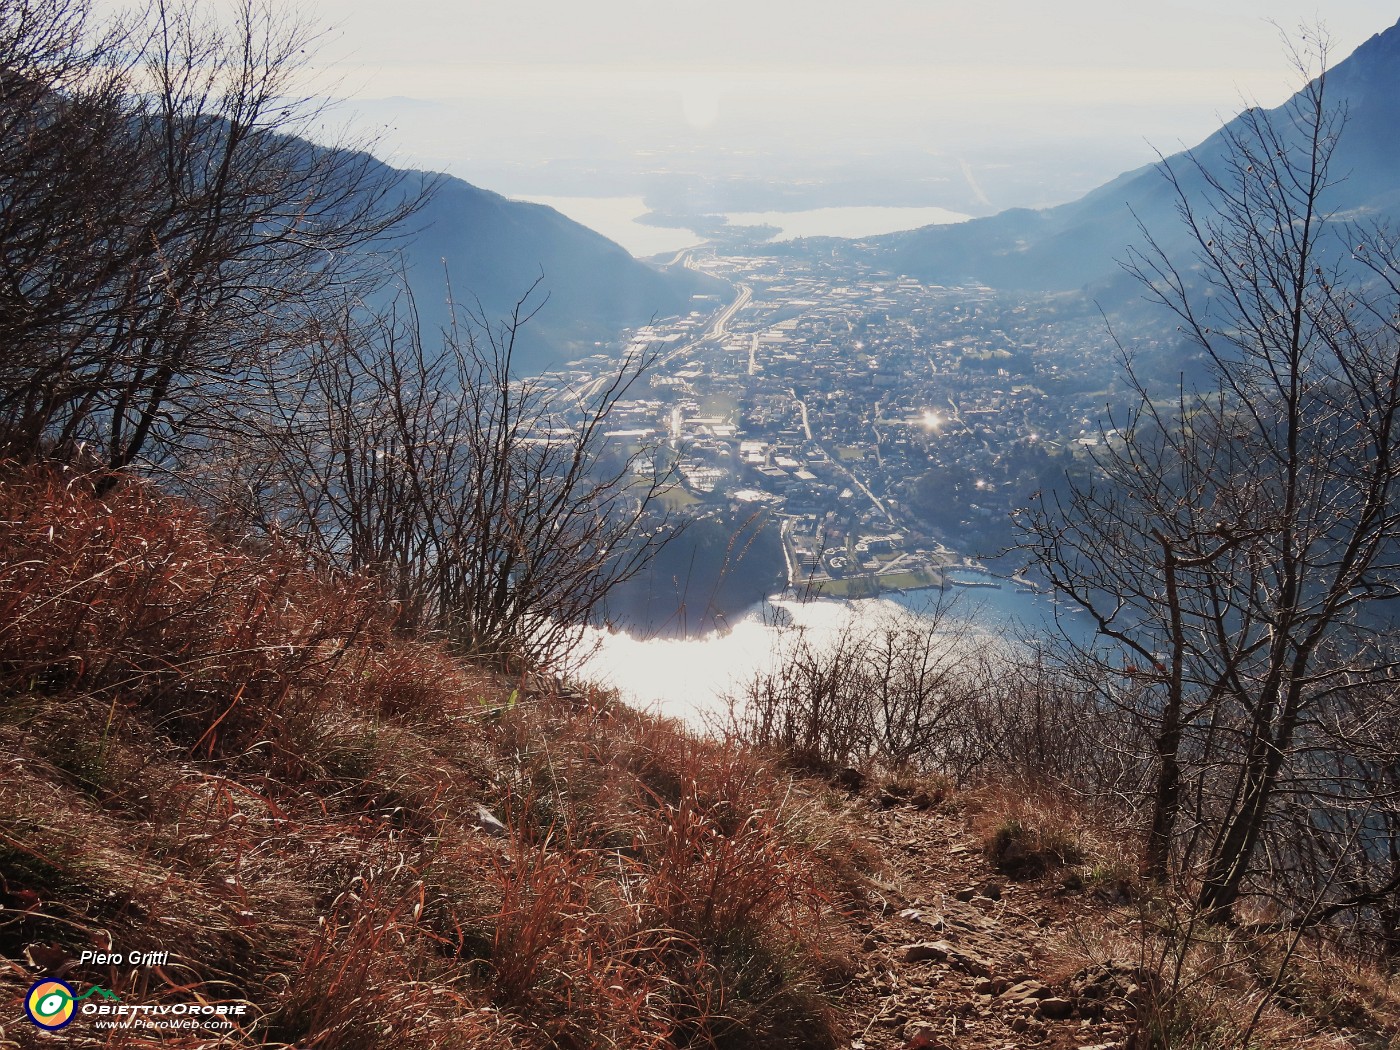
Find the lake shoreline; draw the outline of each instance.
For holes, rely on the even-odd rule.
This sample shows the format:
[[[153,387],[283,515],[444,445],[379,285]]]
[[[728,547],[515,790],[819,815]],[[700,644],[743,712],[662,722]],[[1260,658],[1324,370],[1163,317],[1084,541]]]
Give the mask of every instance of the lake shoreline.
[[[524,195],[513,199],[547,206],[616,242],[638,259],[650,259],[713,243],[765,245],[809,237],[865,238],[935,225],[949,225],[968,221],[972,216],[934,205],[854,205],[757,212],[738,211],[683,215],[655,210],[641,196],[581,197],[554,195]]]

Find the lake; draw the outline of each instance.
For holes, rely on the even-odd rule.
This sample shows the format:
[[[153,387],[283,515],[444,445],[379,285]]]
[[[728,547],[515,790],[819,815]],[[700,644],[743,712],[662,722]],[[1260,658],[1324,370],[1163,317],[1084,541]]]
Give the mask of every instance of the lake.
[[[972,216],[936,207],[904,207],[853,206],[849,207],[830,207],[792,212],[769,211],[728,213],[726,217],[735,226],[760,225],[776,226],[781,231],[771,239],[782,240],[804,237],[832,237],[855,238],[875,236],[931,225],[946,225],[966,221]]]
[[[893,612],[927,613],[940,594],[935,590],[860,601],[775,599],[747,613],[728,630],[685,639],[660,638],[640,639],[623,632],[589,631],[587,640],[598,647],[581,669],[581,676],[620,690],[629,703],[700,726],[725,710],[724,696],[736,693],[750,677],[772,668],[783,643],[786,622],[805,631],[815,644],[836,639],[842,630]],[[1001,587],[956,588],[947,592],[950,615],[968,621],[984,634],[1015,636],[1020,628],[1052,630],[1058,608],[1047,595],[1024,594],[1007,584]],[[1080,615],[1070,618],[1071,630],[1078,626]]]
[[[912,229],[931,224],[947,224],[965,221],[969,216],[938,207],[903,207],[855,206],[818,208],[799,211],[736,212],[725,215],[731,225],[771,225],[780,229],[774,240],[821,236],[858,238]],[[705,239],[689,229],[653,226],[635,221],[650,210],[642,197],[523,196],[516,199],[547,205],[618,243],[639,258],[677,251],[704,243]]]

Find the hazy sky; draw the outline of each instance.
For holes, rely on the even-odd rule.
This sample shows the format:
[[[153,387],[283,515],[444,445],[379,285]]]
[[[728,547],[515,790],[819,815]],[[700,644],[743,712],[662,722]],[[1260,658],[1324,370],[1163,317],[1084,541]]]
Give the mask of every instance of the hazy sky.
[[[786,151],[802,157],[854,148],[878,166],[881,151],[934,151],[986,159],[989,150],[1089,149],[1106,176],[1149,157],[1148,141],[1167,151],[1198,140],[1238,109],[1242,96],[1276,104],[1296,85],[1270,18],[1288,30],[1319,15],[1316,0],[1125,3],[1120,0],[1003,0],[976,4],[941,0],[589,0],[568,3],[551,0],[339,0],[307,15],[336,25],[321,48],[368,120],[377,121],[402,159],[498,181],[512,170],[501,155],[539,166],[555,146],[559,157],[612,170],[639,153],[638,166],[677,164],[719,174],[760,175],[764,160]],[[1326,4],[1325,18],[1339,57],[1396,20],[1396,6],[1382,0],[1343,0]],[[557,170],[551,192],[569,192]],[[418,100],[420,107],[397,106],[398,99]]]
[[[309,23],[326,28],[317,56],[317,89],[350,96],[356,121],[379,134],[380,152],[401,163],[444,169],[505,192],[597,194],[646,191],[660,176],[687,172],[716,185],[800,180],[805,174],[857,202],[864,171],[890,204],[908,188],[909,203],[937,204],[938,178],[917,175],[960,168],[983,175],[988,207],[1072,196],[1151,156],[1150,144],[1168,152],[1199,140],[1239,109],[1242,97],[1275,105],[1297,85],[1270,18],[1288,30],[1320,16],[1317,0],[1125,3],[1121,0],[963,0],[393,0],[324,0],[297,8]],[[1385,0],[1331,0],[1323,11],[1337,58],[1396,21],[1397,8]]]

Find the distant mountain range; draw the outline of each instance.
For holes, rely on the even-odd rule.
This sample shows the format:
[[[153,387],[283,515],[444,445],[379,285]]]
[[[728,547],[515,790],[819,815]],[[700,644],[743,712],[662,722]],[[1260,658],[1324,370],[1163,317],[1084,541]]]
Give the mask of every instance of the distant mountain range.
[[[1158,162],[1130,171],[1074,202],[1043,210],[1016,209],[953,226],[935,226],[873,239],[877,266],[942,284],[980,282],[1000,289],[1050,292],[1083,289],[1111,304],[1125,303],[1138,287],[1117,265],[1131,244],[1141,243],[1140,220],[1172,258],[1183,262],[1193,254],[1177,214],[1175,198]],[[1400,25],[1372,37],[1327,73],[1326,100],[1345,109],[1346,124],[1331,166],[1334,175],[1345,176],[1324,201],[1335,220],[1387,221],[1400,215]],[[1189,152],[1210,171],[1219,173],[1226,150],[1226,131],[1239,123],[1240,117]],[[1181,153],[1166,159],[1189,194],[1201,181],[1188,155]]]
[[[540,310],[521,333],[519,362],[523,371],[536,371],[590,353],[625,327],[698,308],[693,296],[726,294],[723,283],[682,267],[657,267],[632,258],[622,247],[546,206],[514,201],[452,177],[410,171],[409,180],[438,179],[437,193],[413,223],[418,231],[405,251],[405,261],[423,320],[433,326],[446,322],[446,279],[460,307],[500,320],[537,279]],[[1185,262],[1193,253],[1161,164],[1170,164],[1189,193],[1200,178],[1186,152],[1128,172],[1071,203],[1043,210],[1016,209],[950,226],[934,226],[860,241],[859,255],[866,263],[940,284],[983,283],[999,289],[1047,292],[1085,290],[1111,309],[1136,302],[1140,289],[1118,266],[1132,244],[1141,243],[1140,221],[1173,259]],[[1327,98],[1346,112],[1346,127],[1333,160],[1333,172],[1345,176],[1324,202],[1337,221],[1400,220],[1400,25],[1372,37],[1327,73]],[[1188,152],[1209,170],[1222,170],[1227,134],[1239,118]],[[798,242],[775,250],[798,252],[811,249]],[[842,243],[822,240],[824,251]]]
[[[521,372],[535,372],[598,351],[595,342],[613,340],[622,328],[643,325],[658,317],[690,312],[695,294],[725,295],[727,285],[683,266],[659,267],[639,261],[617,244],[544,205],[513,201],[450,176],[408,171],[410,185],[434,179],[437,187],[428,205],[407,224],[414,232],[403,248],[404,263],[422,321],[429,331],[448,322],[447,283],[460,315],[481,312],[494,323],[504,319],[537,280],[539,284],[529,302],[539,308],[517,339],[517,363]]]

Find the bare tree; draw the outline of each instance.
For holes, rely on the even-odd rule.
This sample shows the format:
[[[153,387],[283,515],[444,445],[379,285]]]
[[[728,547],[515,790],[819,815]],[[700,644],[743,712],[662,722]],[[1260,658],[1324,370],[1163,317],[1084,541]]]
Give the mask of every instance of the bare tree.
[[[132,114],[125,69],[117,63],[121,33],[93,34],[85,2],[45,3],[40,0],[0,0],[0,334],[7,351],[0,359],[0,415],[10,447],[37,449],[47,420],[58,411],[57,403],[76,395],[75,363],[85,318],[99,307],[103,288],[120,277],[128,264],[120,230],[134,222],[135,200],[125,180],[141,169],[127,123]]]
[[[1385,237],[1336,222],[1327,212],[1329,191],[1341,176],[1331,167],[1344,116],[1327,103],[1325,41],[1312,34],[1296,57],[1308,80],[1279,112],[1250,109],[1223,131],[1218,152],[1162,165],[1195,250],[1188,262],[1175,261],[1151,235],[1126,266],[1206,357],[1211,381],[1167,396],[1146,387],[1128,357],[1125,372],[1139,403],[1128,419],[1115,420],[1090,477],[1040,499],[1023,517],[1030,552],[1050,580],[1092,615],[1100,638],[1088,655],[1098,660],[1106,702],[1125,705],[1150,728],[1154,774],[1144,868],[1158,879],[1169,874],[1175,844],[1198,878],[1199,906],[1214,920],[1229,918],[1268,841],[1265,860],[1290,852],[1311,829],[1290,806],[1311,810],[1303,784],[1312,726],[1358,690],[1391,680],[1397,654],[1375,636],[1383,602],[1400,594],[1397,433],[1400,411],[1400,332],[1397,328],[1397,257]],[[1184,829],[1179,816],[1187,806],[1193,819]]]
[[[316,107],[296,96],[294,80],[309,34],[273,6],[244,0],[230,26],[211,22],[194,6],[156,1],[143,18],[117,28],[92,27],[83,0],[48,4],[0,0],[0,44],[14,54],[0,85],[0,227],[0,330],[15,352],[0,373],[0,415],[12,453],[35,454],[43,447],[84,442],[93,456],[112,468],[169,453],[172,442],[217,430],[257,355],[298,329],[324,304],[383,279],[369,247],[421,203],[424,187],[356,150],[320,148],[292,134],[310,127]]]
[[[322,557],[349,570],[373,574],[399,603],[403,628],[442,635],[461,652],[507,668],[552,669],[575,646],[579,625],[595,621],[609,592],[641,569],[670,534],[655,499],[670,478],[646,449],[605,457],[608,419],[654,359],[649,352],[628,354],[613,372],[575,391],[514,373],[515,336],[529,317],[528,294],[504,323],[493,327],[483,316],[468,317],[435,340],[424,336],[411,297],[406,292],[393,310],[379,316],[351,308],[320,328],[294,371],[277,377],[278,411],[263,420],[262,467],[243,473],[266,525],[298,531]]]
[[[782,752],[799,765],[828,770],[872,758],[876,742],[859,659],[861,644],[860,634],[847,626],[834,638],[817,643],[799,628],[777,650],[772,669],[753,675],[738,696],[730,697],[728,732],[753,745]]]
[[[859,626],[846,626],[832,638],[812,638],[804,629],[794,628],[778,649],[772,670],[756,674],[730,703],[730,731],[755,745],[777,749],[810,766],[827,767],[878,761],[887,765],[963,771],[968,751],[968,714],[986,693],[994,658],[988,657],[990,638],[974,639],[971,624],[955,617],[947,604],[938,604],[923,615],[884,613]]]

